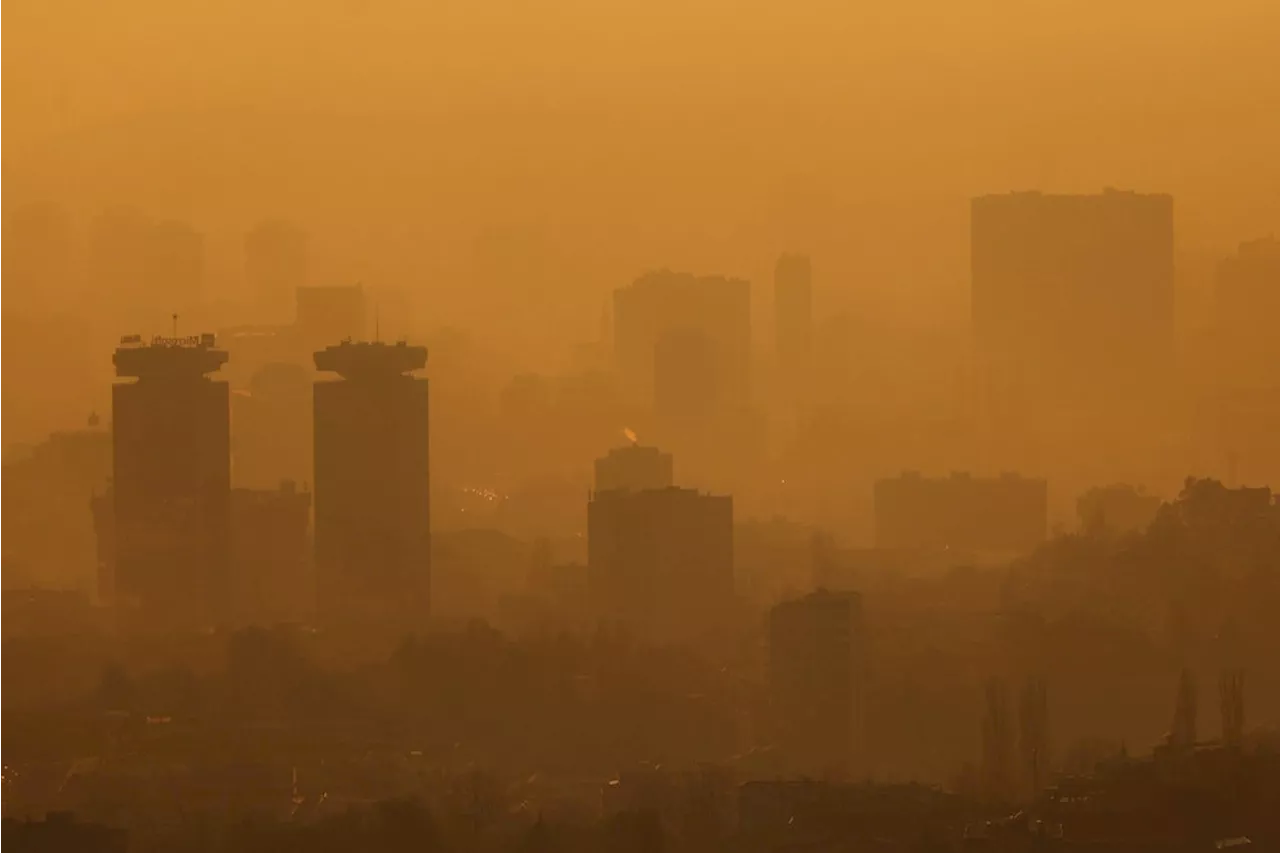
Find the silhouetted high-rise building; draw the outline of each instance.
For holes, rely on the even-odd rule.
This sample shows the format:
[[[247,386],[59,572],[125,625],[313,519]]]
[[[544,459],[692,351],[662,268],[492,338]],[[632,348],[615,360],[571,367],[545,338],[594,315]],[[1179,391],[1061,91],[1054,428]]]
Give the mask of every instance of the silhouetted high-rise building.
[[[261,310],[273,321],[279,322],[287,318],[291,303],[298,289],[306,286],[307,272],[308,241],[306,233],[289,222],[278,220],[270,220],[258,224],[244,236],[244,266],[247,282]]]
[[[614,291],[614,339],[615,359],[624,390],[632,402],[647,404],[654,400],[655,350],[664,335],[676,330],[697,332],[704,336],[711,351],[721,400],[724,405],[735,408],[745,407],[750,399],[751,326],[750,321],[750,285],[746,281],[715,276],[698,277],[688,274],[661,271],[645,274],[630,285]]]
[[[1162,502],[1157,496],[1146,494],[1131,486],[1114,485],[1092,488],[1077,499],[1077,517],[1082,530],[1093,532],[1106,530],[1115,533],[1124,533],[1144,530],[1155,518]]]
[[[1046,539],[1048,525],[1048,490],[1046,481],[1005,474],[995,478],[974,477],[966,473],[957,473],[945,478],[926,478],[909,471],[898,478],[878,480],[874,486],[875,538],[878,549],[949,549],[979,553],[1020,553],[1032,550]]]
[[[317,370],[337,373],[342,379],[317,381],[314,390],[314,480],[316,560],[321,617],[331,623],[353,623],[410,629],[428,615],[430,588],[429,412],[427,380],[409,374],[426,366],[427,349],[399,344],[345,342],[314,354]]]
[[[670,453],[662,453],[657,447],[647,447],[634,444],[629,446],[611,449],[606,456],[595,460],[595,491],[625,490],[638,491],[649,489],[664,489],[673,486],[673,459]]]
[[[366,296],[362,285],[328,287],[312,286],[299,287],[296,291],[296,332],[305,346],[319,348],[335,341],[360,340],[366,336]]]
[[[109,486],[102,491],[94,491],[90,498],[89,505],[92,516],[95,536],[96,580],[96,598],[101,603],[113,606],[116,593],[115,503],[113,490]]]
[[[971,204],[972,321],[979,377],[986,403],[997,417],[1031,408],[1107,410],[1119,402],[1149,403],[1168,382],[1174,342],[1173,198],[1108,190],[1098,195],[1066,196],[1032,192],[976,197]]]
[[[859,662],[862,658],[863,630],[861,600],[857,593],[820,590],[803,598],[778,604],[770,611],[769,638],[769,671],[771,703],[782,758],[789,773],[816,777],[828,773],[847,772],[856,758],[861,725],[861,683]]]
[[[115,600],[123,624],[146,629],[188,629],[217,625],[225,619],[229,593],[230,507],[229,398],[227,384],[206,377],[226,362],[226,353],[216,348],[213,334],[186,338],[155,338],[145,345],[137,335],[123,339],[113,358],[118,377],[135,380],[113,385],[113,482],[116,566],[114,574]]]
[[[722,629],[734,601],[733,510],[732,497],[701,494],[695,490],[671,487],[662,489],[597,491],[588,505],[588,574],[595,611],[604,620],[621,624],[642,637],[653,642],[695,642]]]
[[[805,255],[784,254],[777,261],[774,274],[775,347],[780,374],[779,379],[789,387],[802,380],[808,370],[812,343],[812,288],[810,259]]]

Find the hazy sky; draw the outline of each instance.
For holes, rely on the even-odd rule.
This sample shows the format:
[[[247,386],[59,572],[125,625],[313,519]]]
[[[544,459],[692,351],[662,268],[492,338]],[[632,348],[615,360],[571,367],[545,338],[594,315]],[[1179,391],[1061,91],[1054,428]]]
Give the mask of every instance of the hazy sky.
[[[1120,0],[905,0],[895,3],[698,0],[318,0],[305,4],[272,0],[123,1],[19,0],[6,4],[3,52],[6,202],[51,197],[86,212],[122,201],[195,222],[228,247],[259,214],[293,215],[320,236],[322,266],[338,278],[354,275],[437,281],[465,278],[476,233],[496,227],[543,235],[550,277],[601,293],[644,265],[665,264],[766,278],[774,255],[785,247],[812,250],[820,273],[916,311],[966,286],[967,197],[1007,189],[1095,191],[1106,185],[1175,193],[1181,248],[1217,251],[1280,226],[1280,64],[1280,4],[1270,0]],[[601,301],[576,298],[575,323],[594,323]]]

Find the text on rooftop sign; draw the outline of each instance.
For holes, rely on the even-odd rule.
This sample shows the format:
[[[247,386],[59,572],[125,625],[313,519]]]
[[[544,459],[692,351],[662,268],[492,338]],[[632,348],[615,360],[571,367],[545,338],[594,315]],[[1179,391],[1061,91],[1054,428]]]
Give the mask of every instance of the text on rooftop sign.
[[[192,335],[190,336],[174,337],[154,336],[151,341],[152,346],[182,347],[207,345],[211,343],[209,335]]]

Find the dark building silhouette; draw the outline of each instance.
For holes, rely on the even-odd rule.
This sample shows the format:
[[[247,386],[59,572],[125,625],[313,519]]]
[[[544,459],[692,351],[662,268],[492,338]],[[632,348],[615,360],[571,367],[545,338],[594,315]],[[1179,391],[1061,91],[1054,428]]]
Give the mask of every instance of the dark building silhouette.
[[[812,276],[810,260],[806,255],[784,254],[777,261],[774,273],[774,297],[775,349],[781,380],[794,391],[794,385],[803,379],[809,368],[812,344]]]
[[[1158,497],[1146,494],[1132,486],[1114,485],[1094,488],[1079,497],[1077,501],[1077,515],[1082,530],[1089,531],[1105,530],[1116,533],[1139,531],[1146,528],[1155,518],[1161,503]]]
[[[366,336],[366,297],[362,285],[325,287],[315,286],[304,286],[296,289],[296,309],[295,332],[302,345],[312,349],[318,349],[335,341],[360,340]]]
[[[863,629],[861,599],[857,593],[819,590],[806,597],[778,604],[769,613],[769,686],[777,740],[788,773],[813,777],[847,772],[856,757],[861,721],[859,662],[862,658]]]
[[[230,624],[267,626],[309,620],[315,609],[315,575],[311,558],[310,521],[311,493],[299,490],[293,482],[283,482],[275,489],[232,489],[230,493],[230,546],[226,585],[226,615]],[[114,490],[109,489],[93,496],[90,502],[97,541],[98,596],[103,603],[112,604],[116,591],[117,558]]]
[[[227,360],[226,353],[216,348],[213,334],[187,338],[155,338],[145,345],[137,335],[123,339],[113,358],[118,377],[135,380],[113,385],[113,482],[116,565],[114,574],[115,598],[122,625],[161,629],[199,628],[217,625],[225,618],[229,592],[230,497],[229,398],[227,384],[207,377]]]
[[[89,502],[95,536],[95,589],[98,602],[113,607],[116,594],[116,535],[114,491],[109,486],[101,492],[94,492]]]
[[[657,447],[647,447],[633,444],[625,447],[611,449],[606,456],[595,460],[595,491],[626,490],[636,491],[669,488],[674,483],[672,454],[661,452]]]
[[[1108,190],[1098,195],[1067,196],[1030,192],[974,198],[971,207],[972,322],[979,375],[986,401],[997,418],[1024,408],[1108,407],[1122,401],[1150,403],[1153,390],[1167,383],[1174,345],[1173,201],[1170,196]]]
[[[418,625],[428,615],[430,591],[429,410],[427,379],[407,375],[426,366],[427,349],[398,344],[344,342],[315,353],[316,369],[338,374],[342,379],[316,381],[314,407],[316,561],[320,614],[327,622],[372,622],[401,627]]]
[[[670,332],[695,333],[703,335],[708,352],[698,357],[699,370],[708,364],[713,368],[720,401],[723,405],[736,408],[745,407],[750,400],[750,285],[746,281],[715,276],[698,277],[688,274],[660,271],[645,274],[628,286],[615,290],[613,311],[615,359],[625,393],[632,402],[646,404],[655,400],[655,353],[660,341]]]
[[[1018,553],[1030,551],[1046,539],[1048,530],[1048,490],[1046,481],[1005,474],[995,478],[974,477],[966,473],[955,473],[945,478],[925,478],[914,472],[907,472],[897,478],[877,480],[874,487],[875,540],[877,548],[900,549],[953,549],[981,553]]]
[[[306,621],[313,612],[315,600],[314,574],[311,566],[309,537],[311,498],[310,492],[300,491],[292,481],[285,481],[275,490],[237,488],[232,491],[232,585],[233,619],[237,624],[265,626]]]
[[[269,220],[260,223],[246,234],[244,240],[244,267],[246,279],[261,312],[271,320],[282,321],[288,317],[292,302],[298,289],[306,286],[308,270],[308,241],[306,232],[288,222],[281,220]]]
[[[731,497],[701,494],[695,490],[671,487],[663,489],[596,491],[588,505],[588,571],[592,601],[597,614],[607,622],[621,624],[639,636],[654,642],[695,642],[721,628],[734,600],[733,507]]]

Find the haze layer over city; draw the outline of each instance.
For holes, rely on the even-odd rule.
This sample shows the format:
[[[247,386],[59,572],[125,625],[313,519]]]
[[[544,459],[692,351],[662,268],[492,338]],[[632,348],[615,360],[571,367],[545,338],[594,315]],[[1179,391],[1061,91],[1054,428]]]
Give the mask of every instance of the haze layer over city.
[[[3,59],[3,603],[4,841],[27,850],[693,850],[1212,849],[1280,845],[1280,439],[1280,6],[1268,1],[817,4],[345,1],[184,3],[10,2]]]

